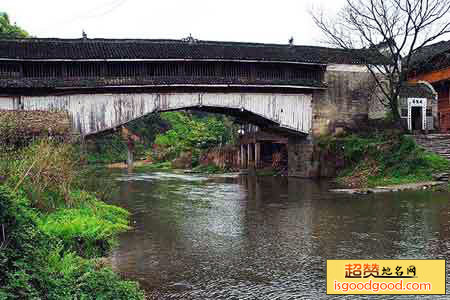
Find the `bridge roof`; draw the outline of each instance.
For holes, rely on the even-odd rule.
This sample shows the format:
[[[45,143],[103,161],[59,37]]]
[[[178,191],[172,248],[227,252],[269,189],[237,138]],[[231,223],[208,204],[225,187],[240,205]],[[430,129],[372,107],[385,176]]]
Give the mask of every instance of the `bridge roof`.
[[[244,61],[279,62],[314,64],[364,64],[364,59],[374,56],[368,55],[368,50],[348,50],[311,46],[295,46],[275,44],[248,43],[187,40],[141,40],[119,39],[41,39],[32,38],[28,39],[0,40],[0,60],[10,59],[17,60],[103,60],[107,59],[114,60],[221,60]]]

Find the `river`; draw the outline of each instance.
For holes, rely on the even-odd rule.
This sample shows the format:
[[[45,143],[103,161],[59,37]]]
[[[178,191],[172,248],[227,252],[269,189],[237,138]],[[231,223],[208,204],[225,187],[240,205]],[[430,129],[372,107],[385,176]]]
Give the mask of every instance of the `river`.
[[[110,255],[114,268],[129,279],[137,279],[152,299],[331,299],[325,293],[326,259],[360,259],[433,258],[446,259],[450,252],[450,215],[449,194],[425,191],[356,195],[335,194],[328,191],[331,186],[330,181],[313,181],[282,177],[255,177],[249,176],[212,178],[200,175],[190,175],[156,172],[130,174],[120,173],[113,175],[119,190],[111,202],[127,209],[132,213],[133,229],[120,237],[120,246]],[[387,295],[381,299],[412,299],[412,296],[395,297]],[[373,299],[368,296],[347,296],[348,299]],[[417,296],[423,299],[435,299],[439,296]],[[447,290],[450,281],[447,277]]]

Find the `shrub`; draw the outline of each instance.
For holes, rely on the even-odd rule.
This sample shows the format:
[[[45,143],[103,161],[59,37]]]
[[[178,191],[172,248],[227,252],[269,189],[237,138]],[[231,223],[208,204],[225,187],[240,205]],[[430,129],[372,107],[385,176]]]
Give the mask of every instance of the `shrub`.
[[[73,253],[64,253],[58,248],[49,254],[48,266],[45,270],[45,277],[46,281],[45,292],[45,298],[58,300],[61,299],[73,300],[82,299],[123,299],[142,300],[145,298],[137,283],[123,280],[109,268],[99,267],[95,261],[82,259]]]
[[[428,152],[417,145],[414,140],[410,137],[393,133],[358,135],[354,134],[339,138],[321,138],[318,145],[325,151],[333,152],[335,156],[344,161],[345,169],[341,170],[340,177],[341,181],[351,186],[372,186],[384,184],[396,184],[432,180],[432,173],[448,170],[450,164],[446,159],[441,157],[436,154]]]
[[[5,171],[7,178],[7,183],[16,191],[20,188],[24,190],[35,206],[46,210],[53,209],[60,205],[61,200],[65,205],[72,206],[74,199],[70,197],[70,192],[76,181],[78,174],[79,161],[71,144],[60,143],[54,142],[48,139],[44,139],[36,142],[30,146],[22,149],[15,153],[8,154],[16,159],[8,159],[9,163]]]
[[[169,112],[161,114],[161,117],[170,124],[171,128],[165,132],[156,136],[155,141],[156,147],[158,151],[158,155],[157,160],[173,160],[182,153],[191,152],[194,165],[197,163],[201,152],[206,150],[214,146],[233,142],[235,137],[233,136],[234,130],[233,125],[226,119],[209,115],[206,117],[199,117],[193,114],[182,112]]]
[[[1,264],[0,273],[0,298],[9,299],[20,299],[38,297],[39,293],[43,288],[38,279],[41,278],[41,267],[45,265],[45,255],[49,250],[50,238],[38,230],[36,223],[36,214],[30,209],[28,200],[22,195],[13,195],[5,186],[0,186],[0,225],[1,229],[0,238],[0,260]]]
[[[80,256],[88,258],[102,256],[106,255],[116,244],[116,236],[120,233],[129,230],[128,221],[129,213],[123,209],[118,207],[106,204],[97,200],[92,196],[85,192],[78,192],[81,199],[79,208],[63,208],[41,218],[38,223],[42,231],[48,235],[53,236],[61,240],[64,246],[64,251],[74,251]]]
[[[48,235],[39,228],[39,215],[34,209],[30,208],[30,203],[22,193],[12,193],[9,188],[0,185],[0,260],[1,264],[0,273],[0,299],[68,299],[115,299],[124,300],[129,299],[144,300],[144,295],[136,283],[123,280],[108,268],[97,265],[96,261],[81,258],[75,252],[66,252],[64,242]],[[99,205],[92,208],[98,211],[97,214],[112,222],[126,215],[123,210],[105,205]]]

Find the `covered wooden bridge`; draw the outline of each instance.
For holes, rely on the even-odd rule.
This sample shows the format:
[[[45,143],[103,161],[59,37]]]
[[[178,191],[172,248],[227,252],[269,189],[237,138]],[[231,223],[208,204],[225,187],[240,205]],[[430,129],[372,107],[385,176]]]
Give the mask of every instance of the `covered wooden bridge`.
[[[0,41],[0,110],[47,111],[64,111],[68,113],[73,129],[83,137],[115,128],[153,112],[183,109],[198,109],[237,116],[244,123],[250,123],[288,133],[299,138],[318,134],[324,130],[332,130],[342,120],[348,121],[357,115],[368,113],[360,100],[365,98],[363,81],[367,74],[362,59],[365,55],[359,52],[308,46],[202,41],[190,37],[182,40],[121,40],[99,39],[29,39]],[[310,174],[308,166],[301,170],[296,165],[303,164],[297,160],[293,162],[293,172]],[[290,144],[295,145],[309,142],[292,140]],[[303,149],[294,155],[304,157]]]

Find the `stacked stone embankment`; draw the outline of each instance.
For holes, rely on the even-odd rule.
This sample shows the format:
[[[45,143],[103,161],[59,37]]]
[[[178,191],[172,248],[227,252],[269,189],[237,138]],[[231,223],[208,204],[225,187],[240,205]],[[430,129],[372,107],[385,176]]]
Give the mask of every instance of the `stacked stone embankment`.
[[[426,135],[417,135],[413,136],[417,143],[421,146],[427,150],[435,153],[447,159],[450,160],[450,134],[430,134]],[[435,180],[444,181],[449,181],[450,170],[448,172],[437,174],[433,176]]]

